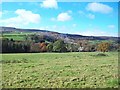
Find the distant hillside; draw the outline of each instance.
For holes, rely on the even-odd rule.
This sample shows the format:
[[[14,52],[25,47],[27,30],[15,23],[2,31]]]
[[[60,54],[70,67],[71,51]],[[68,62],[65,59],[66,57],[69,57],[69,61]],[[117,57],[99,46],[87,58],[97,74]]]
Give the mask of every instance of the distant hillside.
[[[37,34],[41,34],[41,33],[48,36],[55,36],[57,38],[61,38],[65,40],[69,40],[67,39],[74,40],[79,40],[77,39],[82,40],[116,40],[114,41],[118,40],[118,37],[114,37],[102,36],[86,36],[74,34],[68,34],[56,32],[46,30],[32,29],[23,29],[11,27],[0,27],[0,32],[5,33],[17,32],[15,31],[20,32],[33,32]]]

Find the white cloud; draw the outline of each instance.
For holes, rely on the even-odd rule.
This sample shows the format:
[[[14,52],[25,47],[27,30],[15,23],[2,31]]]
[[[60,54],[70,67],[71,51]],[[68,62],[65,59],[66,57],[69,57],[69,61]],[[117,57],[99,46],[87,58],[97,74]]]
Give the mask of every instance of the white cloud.
[[[107,5],[100,3],[89,3],[86,8],[88,11],[96,12],[105,13],[105,14],[109,13],[113,11],[113,8]]]
[[[87,30],[83,32],[79,32],[76,34],[87,36],[117,36],[117,34],[115,33],[108,32],[98,29],[90,29],[88,30]]]
[[[80,10],[78,12],[79,14],[88,18],[93,19],[95,18],[95,15],[90,13],[86,13]]]
[[[70,14],[72,14],[72,12],[73,11],[69,10],[68,11],[58,14],[56,18],[54,17],[50,18],[51,21],[62,21],[62,22],[71,20],[72,18]]]
[[[55,0],[46,0],[42,2],[43,3],[39,5],[42,7],[47,8],[53,8],[57,9],[58,8],[57,1]]]
[[[23,9],[19,9],[14,12],[18,15],[18,17],[23,19],[27,22],[25,23],[38,23],[40,20],[40,15],[39,14],[35,14],[30,11],[27,11]]]
[[[57,20],[60,21],[67,21],[71,20],[71,16],[67,13],[61,13],[57,16]]]
[[[18,16],[7,19],[4,19],[0,21],[0,23],[5,24],[5,26],[11,25],[14,26],[27,25],[31,23],[39,23],[40,19],[41,18],[39,14],[34,14],[33,12],[25,10],[26,9],[17,9],[14,13]]]
[[[96,31],[91,31],[87,30],[87,31],[79,33],[79,34],[87,36],[104,36],[105,35],[106,37],[106,33],[102,31],[94,30]]]
[[[114,29],[115,27],[115,25],[108,25],[109,30],[110,29]]]
[[[93,19],[95,18],[95,15],[89,13],[87,16],[88,18]]]

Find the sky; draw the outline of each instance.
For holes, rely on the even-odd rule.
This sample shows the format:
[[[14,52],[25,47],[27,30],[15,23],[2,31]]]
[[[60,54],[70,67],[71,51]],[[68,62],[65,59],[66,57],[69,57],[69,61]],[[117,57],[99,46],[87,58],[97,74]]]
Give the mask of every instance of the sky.
[[[44,0],[40,2],[3,2],[0,4],[2,7],[0,14],[1,19],[0,22],[0,26],[14,27],[18,28],[33,29],[38,29],[45,30],[54,31],[62,33],[77,34],[89,36],[118,36],[118,3],[116,2],[58,2],[55,0]]]

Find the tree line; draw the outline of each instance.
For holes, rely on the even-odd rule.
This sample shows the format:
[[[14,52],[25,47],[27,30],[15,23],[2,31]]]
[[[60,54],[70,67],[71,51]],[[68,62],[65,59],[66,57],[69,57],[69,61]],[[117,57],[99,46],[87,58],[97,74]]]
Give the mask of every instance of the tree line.
[[[99,51],[103,52],[114,51],[118,51],[120,47],[119,46],[117,43],[115,44],[116,43],[102,42],[95,44],[91,44],[86,40],[77,41],[76,43],[65,43],[64,40],[59,39],[57,40],[53,39],[55,40],[50,39],[48,41],[50,40],[50,42],[48,42],[47,43],[43,37],[40,37],[32,36],[32,38],[31,36],[32,40],[27,40],[30,38],[26,38],[26,40],[24,41],[18,41],[11,39],[10,40],[7,38],[2,38],[2,53],[23,53],[38,52],[92,52]],[[39,39],[41,38],[42,38],[43,39]]]
[[[104,52],[113,51],[117,51],[120,47],[118,47],[118,45],[107,43],[109,42],[102,42],[98,44],[94,45],[93,45],[86,43],[82,43],[84,45],[81,45],[81,43],[73,44],[74,43],[70,44],[72,43],[64,43],[64,41],[62,40],[57,40],[54,42],[47,43],[43,41],[44,42],[37,42],[37,43],[30,41],[15,41],[11,39],[12,40],[6,39],[2,39],[2,53],[21,53],[25,52],[23,53],[36,52],[92,52],[99,51]]]

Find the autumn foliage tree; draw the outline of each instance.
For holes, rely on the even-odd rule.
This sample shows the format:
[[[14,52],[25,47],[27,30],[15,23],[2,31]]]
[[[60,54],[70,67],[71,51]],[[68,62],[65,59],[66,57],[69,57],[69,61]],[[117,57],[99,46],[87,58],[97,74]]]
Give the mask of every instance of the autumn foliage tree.
[[[98,45],[97,51],[106,52],[108,52],[110,44],[107,42],[103,42],[99,44]]]
[[[43,42],[39,44],[40,50],[42,52],[46,52],[47,50],[46,44],[47,43]]]
[[[47,43],[44,42],[40,43],[33,43],[31,46],[31,52],[46,52],[47,51],[46,44]]]

